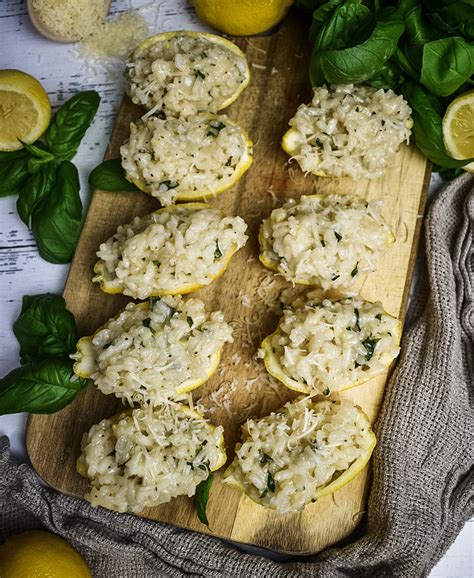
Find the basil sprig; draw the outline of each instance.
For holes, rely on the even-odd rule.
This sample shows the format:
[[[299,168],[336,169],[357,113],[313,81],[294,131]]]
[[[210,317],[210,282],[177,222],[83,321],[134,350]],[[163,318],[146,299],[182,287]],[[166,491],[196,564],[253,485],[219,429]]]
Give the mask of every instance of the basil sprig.
[[[377,88],[392,89],[404,95],[413,111],[413,133],[417,145],[445,176],[452,176],[472,159],[456,160],[449,156],[444,145],[441,122],[449,102],[459,93],[472,87],[474,72],[474,14],[471,0],[395,0],[382,2],[378,0],[297,0],[299,7],[312,12],[310,36],[313,46],[310,65],[310,78],[314,87],[324,84],[366,83]]]
[[[94,91],[86,91],[77,94],[63,104],[53,118],[46,132],[46,143],[39,140],[31,144],[23,143],[23,149],[12,152],[0,152],[0,197],[14,194],[18,195],[17,208],[21,220],[32,229],[41,257],[52,263],[66,263],[71,261],[80,234],[82,219],[82,205],[79,194],[80,188],[77,169],[70,161],[74,156],[87,129],[95,116],[100,100],[99,95]]]
[[[13,329],[20,345],[20,358],[21,366],[13,370],[0,380],[0,415],[22,412],[41,414],[53,413],[67,406],[87,384],[87,380],[75,376],[72,369],[73,363],[68,356],[76,350],[77,332],[74,316],[66,308],[63,298],[52,293],[32,296],[24,296],[20,315],[14,324]]]

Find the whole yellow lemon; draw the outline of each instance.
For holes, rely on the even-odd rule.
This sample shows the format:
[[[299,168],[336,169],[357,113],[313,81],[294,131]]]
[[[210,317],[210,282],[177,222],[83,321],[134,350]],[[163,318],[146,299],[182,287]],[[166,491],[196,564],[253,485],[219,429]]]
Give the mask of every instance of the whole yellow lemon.
[[[194,5],[199,18],[218,30],[227,34],[244,36],[257,34],[267,31],[276,25],[283,19],[294,0],[194,0]]]
[[[53,533],[42,531],[30,531],[9,537],[0,547],[0,578],[92,578],[92,574],[80,554],[66,541]]]

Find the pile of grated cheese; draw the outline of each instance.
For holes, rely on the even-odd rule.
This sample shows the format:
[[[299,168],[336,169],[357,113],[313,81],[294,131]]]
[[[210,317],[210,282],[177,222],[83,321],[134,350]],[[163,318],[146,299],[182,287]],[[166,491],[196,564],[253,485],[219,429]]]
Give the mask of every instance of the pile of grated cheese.
[[[125,59],[135,47],[139,43],[148,35],[148,25],[144,17],[136,10],[129,10],[111,19],[106,19],[110,4],[108,0],[63,0],[59,2],[52,0],[32,0],[32,7],[39,21],[51,34],[70,41],[80,41],[79,56],[83,58],[94,58],[99,57],[117,59]]]

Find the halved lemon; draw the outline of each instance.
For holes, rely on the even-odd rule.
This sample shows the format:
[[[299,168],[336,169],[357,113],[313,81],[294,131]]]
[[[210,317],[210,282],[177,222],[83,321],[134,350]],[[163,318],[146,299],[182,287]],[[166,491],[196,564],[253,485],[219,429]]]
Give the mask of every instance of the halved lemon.
[[[157,169],[162,171],[162,180],[167,183],[173,182],[173,188],[160,192],[161,184],[148,182],[143,177],[141,166],[135,161],[132,166],[138,177],[131,174],[127,170],[127,164],[131,161],[126,161],[122,152],[122,164],[126,174],[126,178],[134,184],[142,191],[158,199],[163,204],[179,201],[199,201],[212,198],[224,192],[236,184],[253,163],[253,144],[245,130],[241,127],[228,119],[225,115],[217,116],[210,113],[199,113],[198,115],[177,121],[173,118],[169,122],[175,123],[179,121],[181,128],[177,137],[180,142],[180,147],[185,147],[186,130],[191,130],[195,139],[196,129],[193,124],[202,132],[202,139],[199,144],[187,145],[187,150],[177,151],[176,154],[182,154],[183,158],[174,160],[171,166],[168,159],[154,158],[154,151],[148,143],[146,151],[151,156],[146,168],[150,172],[150,166],[156,165]],[[241,148],[241,155],[235,166],[230,165],[233,169],[230,176],[226,175],[227,169],[223,161],[219,169],[193,169],[199,153],[212,155],[216,147],[214,143],[206,144],[206,122],[211,126],[215,119],[220,126],[231,127],[232,137],[239,136]],[[187,183],[183,184],[178,174],[174,163],[185,159],[189,167]],[[131,124],[131,131],[136,141],[141,130],[149,130],[147,126],[139,124],[135,125]],[[152,128],[147,135],[150,143],[157,136]],[[167,134],[160,133],[158,140],[163,144],[167,142],[163,137]],[[130,147],[132,138],[121,147],[123,151]],[[160,123],[159,119],[151,118],[144,123]],[[164,200],[171,194],[171,200]],[[208,179],[202,179],[206,174],[206,170]]]
[[[133,291],[127,290],[127,287],[123,280],[118,278],[115,273],[107,270],[106,264],[102,259],[97,262],[94,267],[95,275],[92,282],[98,282],[102,291],[109,294],[113,294],[124,293],[135,298],[145,298],[169,295],[182,295],[190,293],[208,284],[222,276],[226,269],[232,257],[240,248],[238,244],[233,244],[226,253],[224,253],[218,262],[218,270],[213,274],[209,273],[209,283],[187,282],[173,288],[153,287],[152,291],[143,295],[137,295]],[[212,210],[212,206],[204,203],[185,203],[167,207],[158,210],[153,213],[142,218],[142,221],[148,221],[152,224],[151,216],[166,213],[178,213],[184,211],[193,211]]]
[[[18,70],[9,69],[0,71],[0,150],[5,151],[20,150],[23,146],[21,141],[30,144],[37,140],[46,130],[51,119],[51,105],[47,94],[37,79],[26,73]]]
[[[7,538],[0,546],[0,577],[5,578],[92,578],[91,572],[82,556],[65,540],[59,536],[50,532],[42,530],[34,530],[13,535]]]
[[[359,252],[357,256],[347,257],[347,248],[340,251],[346,254],[344,258],[336,253],[334,262],[327,268],[328,272],[326,279],[315,269],[310,280],[308,272],[305,277],[299,276],[291,272],[287,258],[287,270],[282,269],[281,260],[285,257],[276,253],[272,243],[274,223],[279,227],[283,223],[287,223],[289,218],[296,219],[291,225],[291,231],[297,235],[298,230],[303,231],[297,217],[301,214],[304,218],[308,213],[311,217],[311,228],[305,232],[306,239],[311,239],[313,235],[321,235],[322,239],[329,228],[331,237],[336,238],[333,232],[334,222],[337,218],[338,212],[343,212],[345,208],[350,209],[353,216],[364,210],[365,216],[369,215],[366,202],[348,195],[336,194],[333,195],[313,195],[303,196],[298,203],[289,202],[277,209],[266,219],[261,224],[258,235],[260,250],[259,258],[261,263],[269,269],[284,276],[287,280],[300,285],[317,285],[325,289],[351,285],[359,273],[369,273],[368,268],[364,269],[361,265],[362,260],[365,256],[364,249],[369,253],[364,242],[358,243],[358,232],[354,229],[352,238],[346,233],[345,238],[340,245],[341,237],[337,240],[337,247],[349,244],[353,249],[357,248]],[[315,249],[321,243],[321,239],[315,240],[313,245],[308,244],[305,248],[305,256],[312,254],[313,261],[323,261],[326,254],[332,259],[334,249],[327,248],[326,243]],[[374,208],[370,215],[370,225],[377,223],[380,228],[380,236],[384,235],[386,247],[395,243],[395,237],[380,215]],[[378,255],[376,250],[370,250],[370,264],[376,263]],[[358,266],[358,271],[353,275],[351,271],[354,266]],[[318,212],[323,215],[322,220],[318,222]],[[361,228],[364,222],[360,220],[356,222]],[[341,270],[341,265],[346,265],[346,269]],[[294,263],[295,254],[290,256]],[[373,228],[369,234],[374,235]],[[274,214],[279,216],[273,220]],[[334,273],[338,273],[334,279]],[[329,213],[331,220],[329,224]]]
[[[453,100],[449,105],[444,116],[442,124],[443,130],[443,137],[446,148],[451,157],[460,160],[474,158],[474,89],[462,94]],[[474,161],[461,168],[469,172],[474,172]]]
[[[83,437],[81,445],[82,452],[77,462],[77,471],[91,482],[90,490],[85,497],[94,506],[102,506],[121,512],[139,513],[146,507],[154,507],[168,502],[175,497],[186,495],[190,497],[195,494],[197,486],[208,477],[210,471],[215,471],[227,462],[222,427],[216,427],[209,423],[198,413],[186,406],[174,403],[160,406],[137,408],[127,412],[122,412],[93,426]],[[100,467],[104,459],[110,466],[107,471]]]
[[[369,461],[376,443],[376,439],[367,416],[362,409],[348,400],[337,402],[326,401],[314,402],[307,398],[300,398],[268,416],[253,421],[251,437],[244,423],[242,443],[237,444],[236,451],[242,454],[245,464],[242,469],[238,453],[224,473],[223,482],[244,493],[255,502],[265,507],[284,513],[301,511],[305,505],[337,491],[354,479]],[[334,457],[334,472],[326,482],[318,486],[311,475],[318,467],[318,460],[322,459],[314,449],[316,433],[326,423],[333,423],[337,417],[341,431],[334,430],[334,434],[346,434],[344,451],[353,453],[353,462],[345,469],[338,469],[337,442]],[[326,450],[324,454],[324,467],[331,467],[331,447],[323,433],[316,449]],[[284,472],[282,484],[288,484],[280,494],[281,485],[275,478],[280,471]],[[305,455],[304,464],[310,466],[306,472],[302,471],[301,455]],[[348,425],[348,431],[344,430],[344,425]]]
[[[100,371],[97,362],[97,348],[102,352],[109,344],[102,346],[95,346],[93,340],[96,335],[122,316],[122,324],[127,322],[127,332],[133,327],[143,325],[149,317],[136,316],[136,312],[141,310],[145,312],[150,309],[150,304],[146,302],[137,304],[132,303],[101,327],[91,336],[81,337],[76,346],[76,352],[70,356],[74,361],[73,370],[76,375],[89,380],[94,373],[99,373],[94,379],[96,385],[104,394],[112,394],[131,403],[161,403],[164,399],[174,398],[195,389],[207,381],[216,370],[219,364],[223,347],[228,338],[221,340],[202,362],[198,368],[194,367],[196,375],[175,383],[170,384],[162,377],[160,383],[158,379],[162,374],[151,376],[152,367],[136,368],[137,349],[156,346],[156,337],[164,333],[169,326],[168,320],[162,321],[162,325],[151,332],[155,339],[154,343],[137,344],[134,351],[135,357],[131,367],[126,365],[117,373],[114,379],[108,377],[104,379],[104,369]],[[180,304],[186,304],[178,298],[169,297],[162,301],[164,307],[169,309],[173,316]],[[170,344],[162,355],[167,357],[165,365],[171,363],[168,357],[173,355]],[[119,363],[119,351],[110,363],[114,364]],[[174,308],[165,301],[166,299],[173,300]],[[183,343],[184,336],[180,336],[177,345]],[[148,386],[143,384],[146,377]],[[181,315],[187,315],[180,309]],[[205,328],[209,333],[209,325]],[[167,343],[166,338],[162,343]]]
[[[394,354],[401,340],[402,330],[402,322],[398,319],[383,311],[382,317],[390,324],[389,329],[385,328],[384,333],[371,335],[371,340],[374,341],[371,359],[374,354],[375,347],[381,336],[390,336],[390,347],[378,353],[378,368],[371,371],[370,367],[359,364],[360,370],[355,366],[353,371],[357,370],[358,374],[355,380],[351,372],[346,372],[345,381],[337,384],[337,388],[333,387],[329,388],[329,383],[316,381],[313,385],[306,383],[287,372],[281,362],[281,358],[286,347],[280,343],[282,336],[280,327],[285,317],[282,318],[276,331],[264,339],[261,345],[264,364],[267,371],[291,390],[312,395],[326,391],[344,391],[360,385],[368,381],[381,372],[381,368],[389,368],[398,354],[399,350]],[[333,325],[334,341],[328,344],[334,350],[336,342],[342,349],[344,341],[341,335],[336,335],[336,330]],[[323,354],[319,353],[319,363],[324,364]],[[343,327],[340,331],[352,331],[352,328]],[[319,327],[323,328],[329,323],[321,322]],[[353,300],[348,298],[341,301],[343,304]],[[306,306],[299,308],[303,315]],[[369,306],[376,305],[369,302],[364,302]],[[341,348],[340,355],[343,358],[343,352]],[[308,312],[313,305],[308,305]],[[360,303],[364,303],[361,299]]]
[[[225,108],[235,101],[250,82],[250,71],[244,54],[236,44],[220,36],[202,32],[180,30],[163,33],[148,38],[138,45],[130,57],[126,73],[128,81],[128,94],[136,104],[141,104],[150,109],[157,107],[176,115],[182,114],[186,116],[201,111],[217,112]],[[207,74],[212,75],[211,79],[214,84],[209,89],[206,95],[197,95],[188,79],[204,80]],[[209,61],[210,66],[206,67],[207,50],[214,45],[224,50],[222,64],[215,58]],[[165,63],[165,69],[162,65],[156,76],[147,60],[154,61],[156,58]],[[229,65],[229,55],[238,59],[230,65],[235,68],[234,74],[228,75],[224,65]],[[179,54],[194,60],[189,63],[189,68],[183,68],[183,62],[178,63]],[[180,48],[183,39],[188,45],[192,41],[193,47]],[[226,80],[226,84],[218,90],[218,83]],[[166,96],[166,104],[162,101]],[[229,81],[233,78],[233,84]]]

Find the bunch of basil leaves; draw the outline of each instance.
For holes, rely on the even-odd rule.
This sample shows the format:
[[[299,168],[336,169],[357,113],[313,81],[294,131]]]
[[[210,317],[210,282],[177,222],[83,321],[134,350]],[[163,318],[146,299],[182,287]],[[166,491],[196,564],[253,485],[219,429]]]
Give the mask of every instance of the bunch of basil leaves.
[[[73,363],[68,356],[76,350],[77,330],[74,316],[67,309],[63,298],[53,294],[43,294],[32,296],[24,296],[20,315],[14,324],[13,329],[20,346],[20,367],[13,370],[0,380],[0,415],[22,412],[49,414],[57,411],[68,405],[87,384],[87,380],[75,376],[72,369]]]
[[[24,149],[12,152],[0,152],[0,197],[11,195],[18,195],[17,206],[18,213],[23,222],[32,229],[41,257],[52,263],[67,263],[71,261],[80,234],[82,223],[82,204],[79,194],[80,188],[78,172],[71,160],[75,155],[85,133],[94,118],[100,102],[100,98],[96,91],[86,91],[77,94],[63,104],[54,116],[45,134],[45,142],[37,141],[33,144],[24,144]]]
[[[470,88],[473,84],[474,66],[474,0],[404,0],[394,1],[372,0],[300,0],[296,3],[313,14],[310,35],[313,46],[310,65],[310,77],[313,87],[325,84],[364,83],[378,88],[391,89],[404,95],[411,107],[414,122],[413,131],[417,146],[435,164],[434,169],[453,177],[453,172],[474,159],[455,160],[446,152],[442,131],[442,119],[449,102],[458,94]]]

